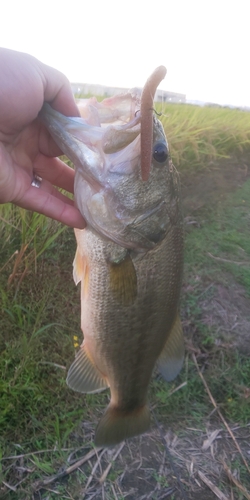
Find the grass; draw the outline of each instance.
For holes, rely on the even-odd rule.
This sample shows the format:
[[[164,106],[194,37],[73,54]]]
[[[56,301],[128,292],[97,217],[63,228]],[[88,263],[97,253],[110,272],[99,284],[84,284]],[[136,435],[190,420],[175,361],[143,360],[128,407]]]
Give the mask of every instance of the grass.
[[[5,204],[0,207],[0,239],[2,243],[1,256],[0,273],[10,261],[12,266],[12,272],[9,274],[8,281],[9,286],[18,275],[18,282],[16,285],[17,292],[30,266],[36,270],[37,264],[37,259],[49,248],[51,252],[55,247],[57,238],[66,228],[56,222],[37,213],[27,211],[11,204]],[[14,249],[11,254],[10,249]]]
[[[223,268],[231,273],[239,283],[245,285],[247,294],[250,295],[250,249],[249,226],[249,212],[250,208],[249,189],[249,180],[235,193],[230,195],[226,204],[219,202],[216,207],[211,208],[200,214],[199,221],[199,229],[190,232],[186,237],[186,257],[188,264],[194,272],[199,272],[203,269],[205,273],[212,276],[217,274],[219,269]]]
[[[209,162],[217,158],[229,158],[231,154],[240,154],[246,150],[250,151],[250,140],[249,113],[236,109],[200,107],[184,104],[158,104],[155,109],[162,114],[161,120],[164,126],[169,143],[172,157],[175,164],[181,172],[193,172],[207,168]]]
[[[195,172],[207,168],[209,163],[214,160],[220,158],[229,158],[232,154],[236,155],[241,154],[245,151],[250,152],[250,138],[249,113],[238,109],[232,109],[220,107],[201,107],[188,104],[183,104],[155,103],[155,109],[161,115],[160,119],[164,127],[169,144],[174,164],[180,172]],[[88,94],[86,95],[77,95],[76,98],[88,98],[92,96]],[[102,96],[97,96],[98,101],[104,100]]]
[[[72,278],[72,264],[75,248],[73,231],[43,217],[9,205],[0,206],[0,238],[2,243],[0,251],[0,452],[2,459],[0,473],[7,486],[20,483],[15,492],[5,485],[0,491],[6,499],[47,498],[82,498],[82,491],[91,474],[90,462],[63,481],[57,482],[53,492],[41,488],[41,496],[36,496],[32,488],[37,481],[56,473],[66,464],[72,452],[76,458],[84,451],[92,449],[93,430],[108,401],[107,393],[95,395],[80,395],[68,389],[65,382],[66,372],[74,357],[76,343],[81,343],[79,289],[75,287]],[[212,206],[206,206],[195,213],[195,224],[186,228],[186,244],[185,267],[182,303],[182,317],[187,339],[187,354],[184,367],[179,377],[168,386],[156,375],[150,386],[150,403],[160,423],[184,439],[187,427],[193,427],[205,432],[207,422],[218,426],[218,418],[192,360],[194,352],[200,368],[221,411],[229,423],[245,426],[250,422],[249,388],[250,368],[247,306],[250,295],[250,238],[249,233],[250,195],[250,182],[246,181],[243,186]],[[250,130],[246,122],[247,113],[237,111],[170,105],[164,109],[164,120],[175,161],[185,171],[189,161],[192,175],[196,169],[206,169],[207,162],[214,156],[225,156],[243,148],[248,151]],[[122,497],[119,479],[124,469],[124,462],[120,462],[118,469],[113,468],[105,483],[106,498],[115,498],[113,488]],[[154,487],[167,488],[171,481],[154,462],[148,476]],[[241,470],[241,480],[247,489],[249,478],[240,459],[236,455],[234,467]],[[23,458],[6,458],[19,455]]]

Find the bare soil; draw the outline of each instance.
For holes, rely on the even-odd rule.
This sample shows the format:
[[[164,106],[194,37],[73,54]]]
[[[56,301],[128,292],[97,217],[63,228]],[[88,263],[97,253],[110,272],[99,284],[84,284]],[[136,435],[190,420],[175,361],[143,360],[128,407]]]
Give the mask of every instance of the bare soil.
[[[236,491],[227,473],[229,465],[237,457],[238,453],[231,436],[225,429],[222,422],[212,426],[208,419],[205,429],[187,427],[177,434],[168,429],[167,423],[161,426],[161,432],[156,428],[150,432],[111,449],[96,454],[78,469],[80,474],[74,480],[74,500],[83,499],[100,499],[157,500],[169,498],[173,500],[212,500],[216,498],[238,500],[242,498],[240,490]],[[250,446],[250,425],[243,428],[236,425],[231,428],[235,439],[239,443],[246,460],[249,460]],[[232,470],[231,472],[237,482],[241,485],[240,471]],[[56,492],[58,483],[56,480],[49,490]],[[35,493],[33,498],[37,500],[41,498],[39,493]],[[89,482],[88,486],[82,487],[86,482],[86,476]],[[93,427],[88,437],[93,438]],[[79,428],[79,437],[81,432]]]

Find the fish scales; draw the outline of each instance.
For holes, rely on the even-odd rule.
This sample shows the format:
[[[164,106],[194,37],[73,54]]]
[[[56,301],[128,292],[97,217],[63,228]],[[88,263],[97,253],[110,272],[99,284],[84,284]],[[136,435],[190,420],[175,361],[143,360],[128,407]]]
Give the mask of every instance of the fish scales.
[[[83,122],[62,116],[47,107],[42,111],[41,118],[62,150],[74,161],[76,170],[75,183],[75,197],[77,206],[87,221],[87,227],[83,230],[75,230],[77,245],[73,274],[76,283],[81,282],[81,326],[84,336],[84,341],[68,373],[67,382],[70,387],[80,392],[97,392],[109,387],[111,395],[110,403],[97,427],[95,441],[98,446],[114,445],[124,439],[146,431],[149,427],[150,417],[147,402],[147,390],[155,365],[168,382],[180,372],[184,354],[182,329],[178,311],[183,262],[183,233],[178,174],[172,163],[163,127],[156,117],[152,117],[152,155],[150,172],[145,175],[140,161],[143,147],[140,142],[140,110],[134,115],[136,107],[140,106],[140,99],[132,92],[124,97],[119,96],[105,100],[103,105],[91,100],[89,109],[83,108],[83,115],[89,119]],[[98,122],[99,117],[106,116],[107,123],[114,114],[116,124],[103,130]],[[119,106],[123,124],[119,124]],[[124,116],[127,104],[127,123]],[[94,105],[95,112],[90,111]],[[144,99],[148,106],[148,99]]]
[[[180,272],[179,265],[180,256],[175,250],[175,241],[181,237],[180,230],[170,231],[166,239],[152,251],[143,256],[139,254],[132,258],[137,278],[137,296],[132,304],[123,306],[109,290],[109,268],[103,265],[107,258],[107,244],[91,231],[85,229],[82,243],[85,249],[85,256],[90,263],[90,269],[88,289],[88,298],[82,308],[82,328],[86,337],[96,337],[95,354],[90,353],[95,359],[100,371],[106,374],[109,381],[112,395],[116,394],[114,402],[117,406],[130,407],[132,401],[137,400],[145,403],[146,389],[155,363],[166,341],[167,335],[170,331],[177,312],[176,305],[179,297],[180,285],[176,278],[176,273]]]

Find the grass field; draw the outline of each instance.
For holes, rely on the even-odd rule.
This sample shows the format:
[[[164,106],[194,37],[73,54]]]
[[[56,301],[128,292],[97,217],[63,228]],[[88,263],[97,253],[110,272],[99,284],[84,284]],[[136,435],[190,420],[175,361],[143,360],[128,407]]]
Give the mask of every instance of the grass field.
[[[0,373],[0,472],[2,480],[0,498],[13,499],[139,499],[222,499],[239,500],[250,497],[250,334],[250,115],[241,111],[215,108],[199,108],[186,105],[172,105],[160,110],[174,161],[181,175],[185,223],[185,263],[181,307],[181,315],[186,336],[186,355],[184,367],[179,377],[167,386],[156,373],[151,383],[149,398],[153,415],[151,432],[110,450],[97,452],[93,446],[94,429],[109,399],[107,392],[96,395],[80,395],[70,390],[65,383],[67,370],[81,341],[79,288],[73,284],[72,269],[75,247],[73,231],[39,215],[26,212],[10,205],[0,206]]]
[[[159,103],[156,108],[162,115],[161,120],[164,126],[171,149],[171,153],[175,164],[181,172],[196,172],[208,167],[208,163],[216,158],[228,158],[232,154],[242,153],[245,150],[250,148],[249,114],[240,110],[231,110],[227,108],[199,107],[186,104],[166,105],[163,107]]]

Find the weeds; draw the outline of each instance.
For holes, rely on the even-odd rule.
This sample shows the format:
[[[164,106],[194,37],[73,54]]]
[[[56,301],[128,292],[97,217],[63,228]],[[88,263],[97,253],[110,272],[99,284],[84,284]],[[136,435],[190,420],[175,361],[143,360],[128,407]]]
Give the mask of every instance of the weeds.
[[[124,498],[138,498],[138,481],[142,495],[152,487],[152,498],[158,498],[158,490],[179,499],[172,475],[163,460],[162,443],[157,441],[157,432],[132,440],[116,456],[117,450],[105,452],[100,459],[92,447],[93,430],[108,401],[108,394],[80,395],[67,388],[65,382],[66,372],[74,357],[75,349],[81,340],[79,291],[74,285],[72,278],[72,264],[75,248],[73,231],[43,217],[9,205],[0,206],[0,301],[0,425],[1,473],[5,483],[0,492],[7,499],[25,499],[84,498],[84,488],[88,487],[89,497],[96,492],[96,498],[101,498],[105,489],[107,498]],[[149,400],[167,437],[168,445],[179,464],[182,475],[189,486],[195,484],[189,439],[197,450],[196,463],[200,464],[202,441],[206,439],[207,425],[222,426],[212,405],[193,361],[194,352],[199,367],[220,410],[229,423],[238,423],[240,440],[250,421],[249,389],[250,371],[249,353],[250,257],[249,217],[250,209],[250,182],[246,181],[243,186],[224,200],[195,212],[196,225],[186,227],[186,251],[182,306],[182,317],[187,340],[186,358],[183,370],[177,380],[168,386],[156,375],[151,382]],[[163,123],[166,128],[175,162],[185,171],[189,164],[192,171],[206,167],[208,161],[217,156],[227,156],[233,151],[249,147],[249,128],[246,121],[250,117],[244,112],[170,105],[164,109]],[[229,470],[239,470],[234,487],[237,492],[241,483],[244,492],[249,486],[249,477],[243,464],[234,450],[227,455],[234,458]],[[217,475],[219,466],[213,473],[222,489],[226,483],[225,477]],[[224,454],[230,447],[229,439],[225,437]],[[129,470],[125,469],[132,459],[133,464]],[[191,437],[187,428],[192,428],[194,433]],[[188,476],[185,464],[189,464],[190,472]],[[217,448],[215,443],[213,451],[215,457]],[[202,471],[207,470],[202,462]],[[61,473],[69,470],[75,473]]]
[[[14,280],[16,283],[16,293],[31,266],[36,273],[37,268],[37,259],[50,247],[50,251],[55,247],[56,241],[60,234],[65,231],[65,227],[37,213],[30,212],[10,204],[0,205],[0,221],[3,221],[0,225],[0,238],[3,243],[1,262],[5,255],[9,255],[8,263],[12,263],[12,269],[8,277],[8,285],[11,285]],[[4,264],[0,266],[0,271],[8,264],[3,260]],[[10,256],[10,248],[14,249]]]
[[[182,173],[187,170],[191,173],[208,167],[209,162],[217,158],[229,158],[230,154],[241,153],[245,150],[250,151],[250,141],[249,114],[243,111],[226,109],[220,108],[198,107],[186,104],[166,104],[162,105],[158,104],[156,109],[162,113],[161,120],[164,126],[169,143],[172,157],[175,164]]]

